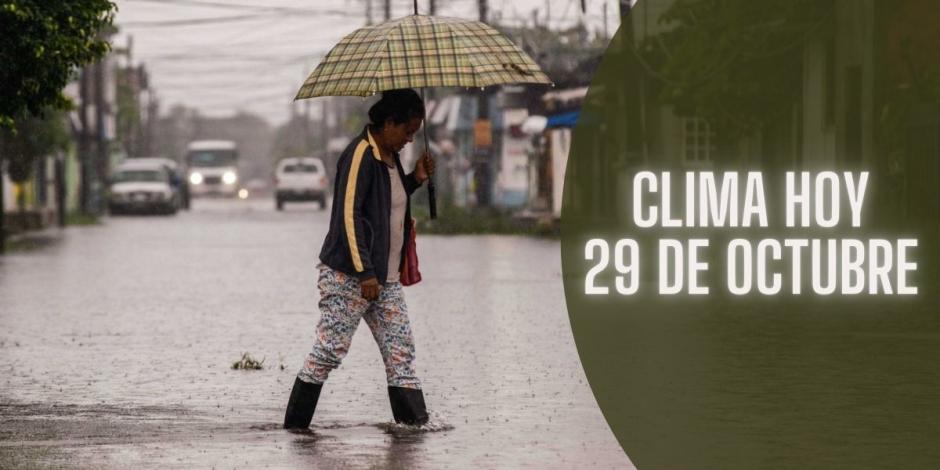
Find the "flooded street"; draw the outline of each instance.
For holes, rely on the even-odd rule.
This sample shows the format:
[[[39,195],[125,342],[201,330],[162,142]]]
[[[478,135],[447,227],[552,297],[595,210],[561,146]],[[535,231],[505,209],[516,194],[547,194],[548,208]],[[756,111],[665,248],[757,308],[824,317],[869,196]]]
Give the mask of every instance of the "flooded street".
[[[565,309],[557,241],[502,236],[438,237],[419,234],[418,247],[424,281],[405,290],[417,344],[418,370],[437,432],[414,433],[387,428],[392,419],[381,358],[366,325],[361,324],[346,360],[325,385],[310,434],[291,434],[280,429],[291,384],[312,344],[317,315],[316,264],[329,216],[315,204],[290,206],[278,213],[270,200],[232,201],[196,200],[193,211],[173,217],[115,217],[98,226],[72,228],[51,238],[47,246],[16,252],[0,260],[0,468],[632,468],[599,411],[579,363]],[[234,370],[230,367],[246,353],[265,361],[263,370]]]

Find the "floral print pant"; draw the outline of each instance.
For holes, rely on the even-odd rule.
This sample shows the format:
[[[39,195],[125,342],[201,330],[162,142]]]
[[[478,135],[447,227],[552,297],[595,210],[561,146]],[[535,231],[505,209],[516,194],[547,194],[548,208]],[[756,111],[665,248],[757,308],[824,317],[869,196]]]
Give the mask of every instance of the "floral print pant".
[[[338,366],[346,355],[355,332],[362,318],[368,325],[378,346],[384,361],[388,385],[416,389],[422,388],[415,374],[414,364],[415,354],[414,341],[404,299],[402,285],[398,282],[389,282],[380,289],[379,297],[371,302],[362,297],[359,279],[321,265],[318,284],[321,295],[319,306],[321,315],[317,326],[315,344],[306,358],[303,369],[297,375],[304,382],[320,384],[325,382],[330,372]]]

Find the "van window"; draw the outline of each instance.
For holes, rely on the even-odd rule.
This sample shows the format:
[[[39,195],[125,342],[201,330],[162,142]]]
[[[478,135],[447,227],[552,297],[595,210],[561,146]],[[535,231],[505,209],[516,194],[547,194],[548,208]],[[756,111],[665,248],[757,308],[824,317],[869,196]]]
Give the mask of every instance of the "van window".
[[[314,165],[306,164],[289,164],[284,167],[283,172],[286,173],[318,173],[319,171],[318,167]]]
[[[124,170],[117,172],[113,177],[114,183],[133,182],[166,182],[169,180],[166,172],[154,170]]]

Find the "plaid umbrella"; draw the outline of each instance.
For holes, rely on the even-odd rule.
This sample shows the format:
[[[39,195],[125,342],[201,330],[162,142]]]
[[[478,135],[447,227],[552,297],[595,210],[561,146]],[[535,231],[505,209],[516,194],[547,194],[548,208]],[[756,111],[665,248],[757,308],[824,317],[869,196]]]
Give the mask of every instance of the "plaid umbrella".
[[[518,83],[551,84],[550,80],[539,68],[528,55],[495,29],[481,22],[447,17],[413,15],[359,29],[346,36],[332,49],[305,81],[295,99],[302,99],[320,96],[369,96],[381,91],[402,88],[445,87],[485,87],[499,84]]]
[[[369,96],[381,91],[404,88],[445,87],[483,87],[500,84],[519,83],[552,84],[551,80],[544,74],[529,56],[499,32],[482,22],[445,17],[418,15],[415,1],[415,14],[410,16],[359,29],[344,37],[327,55],[305,81],[294,100],[323,96]],[[431,219],[436,218],[435,186],[432,179],[428,185]],[[427,127],[424,127],[426,149],[428,144]]]

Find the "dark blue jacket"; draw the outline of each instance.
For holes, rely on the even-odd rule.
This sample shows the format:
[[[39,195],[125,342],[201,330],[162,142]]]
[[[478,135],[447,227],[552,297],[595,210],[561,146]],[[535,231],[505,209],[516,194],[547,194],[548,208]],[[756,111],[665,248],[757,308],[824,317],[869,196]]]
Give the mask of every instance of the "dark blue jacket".
[[[404,246],[390,247],[389,222],[391,207],[391,182],[386,165],[382,160],[376,145],[367,128],[352,141],[339,158],[334,185],[334,196],[329,230],[320,253],[320,260],[332,269],[355,276],[362,281],[375,276],[380,284],[386,283],[390,250],[403,250]],[[406,206],[403,240],[409,240],[411,227],[410,196],[421,185],[412,173],[405,175],[399,157],[395,153],[395,163],[408,198]]]

